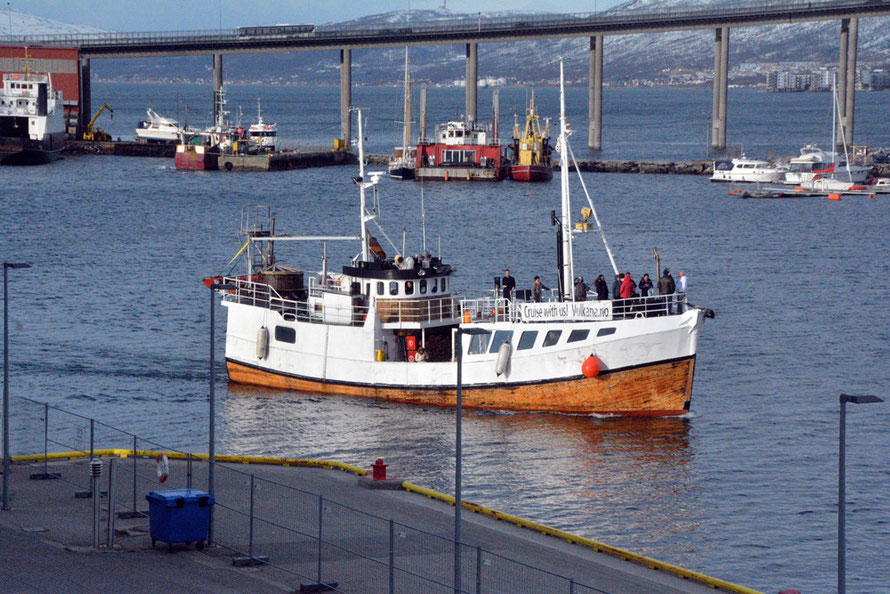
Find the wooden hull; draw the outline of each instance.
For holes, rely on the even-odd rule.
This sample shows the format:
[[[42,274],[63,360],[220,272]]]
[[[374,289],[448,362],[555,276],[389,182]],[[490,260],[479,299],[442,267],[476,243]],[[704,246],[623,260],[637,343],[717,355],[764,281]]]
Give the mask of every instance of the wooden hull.
[[[510,176],[513,181],[528,182],[548,181],[552,179],[552,168],[544,165],[513,165],[510,169]]]
[[[462,391],[462,406],[472,408],[520,411],[543,411],[576,414],[589,414],[651,416],[681,415],[689,410],[695,359],[694,355],[676,360],[605,372],[593,378],[577,377],[562,380],[524,384],[464,387]],[[316,379],[286,375],[246,365],[227,359],[228,376],[232,382],[310,393],[378,398],[402,403],[443,406],[455,406],[456,394],[454,387],[407,388],[395,386],[327,382]]]

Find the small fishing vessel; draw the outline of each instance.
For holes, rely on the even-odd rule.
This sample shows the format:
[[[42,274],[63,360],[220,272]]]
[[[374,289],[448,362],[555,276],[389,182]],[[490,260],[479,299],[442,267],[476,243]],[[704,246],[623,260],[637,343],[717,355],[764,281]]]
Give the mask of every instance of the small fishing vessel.
[[[152,108],[147,108],[147,119],[139,122],[134,132],[134,137],[137,141],[141,141],[149,143],[174,143],[179,142],[184,129],[179,126],[178,122],[174,119],[161,116],[155,112]]]
[[[786,173],[789,169],[787,165],[774,163],[765,160],[753,159],[744,156],[727,160],[717,160],[713,162],[713,173],[710,178],[710,182],[777,183],[783,181]]]
[[[402,145],[395,148],[394,154],[388,164],[388,175],[395,179],[407,180],[414,179],[417,153],[416,148],[409,146],[410,138],[411,104],[410,71],[408,49],[406,46],[405,53],[405,61],[403,115],[403,126]]]
[[[215,94],[216,110],[216,120],[212,126],[201,132],[192,134],[183,134],[176,148],[174,162],[176,170],[219,170],[219,157],[224,153],[232,150],[236,143],[243,138],[243,130],[230,126],[228,118],[229,112],[225,110],[225,92],[222,88]]]
[[[67,137],[64,118],[62,92],[54,90],[50,74],[33,74],[26,68],[24,73],[3,73],[0,95],[0,165],[29,165],[44,164],[57,159],[66,142]]]
[[[257,103],[258,110],[257,117],[257,122],[248,128],[244,140],[247,153],[269,153],[278,152],[280,149],[277,124],[264,122],[262,116],[261,103],[258,98]]]
[[[543,131],[540,124],[540,117],[535,110],[534,91],[532,91],[531,100],[527,109],[525,126],[521,133],[518,121],[514,121],[513,143],[511,147],[513,153],[510,168],[510,178],[515,181],[531,182],[538,181],[547,181],[552,179],[551,149],[550,142],[549,119],[545,120]]]
[[[561,169],[561,217],[552,216],[560,230],[558,246],[559,300],[538,302],[487,295],[462,299],[451,294],[455,268],[424,248],[415,256],[387,255],[368,227],[379,214],[377,184],[384,172],[367,172],[364,165],[363,124],[360,110],[357,125],[359,161],[357,223],[324,235],[294,236],[280,234],[267,206],[245,210],[241,217],[242,255],[247,265],[246,275],[222,277],[232,287],[220,292],[227,315],[225,360],[231,382],[312,393],[366,397],[428,405],[451,406],[456,404],[455,372],[462,373],[462,404],[474,408],[590,414],[647,415],[679,415],[689,411],[698,335],[705,318],[714,314],[672,295],[607,301],[574,301],[573,229],[570,219],[569,166]],[[313,273],[279,264],[277,247],[306,245],[322,243],[321,271]],[[357,254],[338,271],[328,269],[326,243],[335,241],[358,242]],[[560,135],[557,149],[565,161],[574,160],[568,141],[561,67]],[[587,198],[614,271],[619,271],[588,193]],[[372,188],[374,201],[366,201],[366,192]]]

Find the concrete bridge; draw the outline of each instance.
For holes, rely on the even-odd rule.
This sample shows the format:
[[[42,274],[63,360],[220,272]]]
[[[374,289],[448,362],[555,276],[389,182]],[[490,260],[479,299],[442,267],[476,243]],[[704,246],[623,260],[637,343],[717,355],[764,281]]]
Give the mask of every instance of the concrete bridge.
[[[855,81],[859,18],[890,15],[890,0],[795,0],[779,2],[733,2],[714,7],[682,7],[675,9],[553,15],[525,15],[500,18],[461,19],[364,27],[351,25],[246,27],[230,30],[9,37],[10,44],[75,47],[79,49],[81,88],[81,127],[91,112],[89,88],[91,59],[199,55],[212,55],[214,91],[223,85],[223,54],[325,50],[339,50],[341,82],[341,139],[350,139],[351,73],[351,50],[356,49],[425,45],[466,44],[466,118],[477,119],[478,43],[573,37],[590,37],[589,114],[588,146],[596,151],[602,148],[602,94],[603,48],[606,36],[704,29],[714,30],[714,72],[711,146],[717,152],[726,148],[729,35],[731,28],[829,20],[839,20],[838,98],[841,112],[837,137],[852,142],[854,125]]]

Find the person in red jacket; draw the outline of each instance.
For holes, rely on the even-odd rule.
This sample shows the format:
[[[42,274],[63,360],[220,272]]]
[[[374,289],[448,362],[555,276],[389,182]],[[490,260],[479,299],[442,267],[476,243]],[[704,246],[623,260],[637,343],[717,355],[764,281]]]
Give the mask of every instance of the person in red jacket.
[[[632,279],[629,272],[624,274],[624,279],[621,286],[620,293],[620,297],[623,299],[627,299],[636,296],[636,283]]]

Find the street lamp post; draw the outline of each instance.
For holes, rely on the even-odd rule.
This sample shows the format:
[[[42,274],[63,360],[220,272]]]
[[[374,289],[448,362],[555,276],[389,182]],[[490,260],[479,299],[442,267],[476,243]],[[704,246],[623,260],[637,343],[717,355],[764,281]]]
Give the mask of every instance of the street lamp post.
[[[4,375],[2,405],[3,457],[2,467],[3,471],[2,488],[2,510],[10,510],[8,495],[9,465],[9,376],[8,341],[8,269],[31,268],[31,264],[25,263],[3,262],[4,318],[4,327],[3,331],[4,339]]]
[[[208,492],[210,496],[214,497],[215,443],[215,325],[215,306],[216,290],[233,290],[237,287],[231,283],[211,283],[210,288],[210,352],[209,375],[209,457],[208,480]],[[208,530],[208,542],[212,544],[213,540],[213,515],[211,506],[210,522]]]
[[[457,368],[456,393],[456,437],[455,460],[455,479],[454,548],[454,581],[453,588],[456,593],[462,592],[461,555],[461,525],[462,491],[461,483],[462,473],[462,345],[462,336],[466,334],[471,336],[487,334],[485,330],[478,328],[465,328],[457,327],[455,344]]]
[[[839,594],[845,594],[845,423],[846,415],[845,406],[847,402],[859,404],[884,402],[881,398],[871,395],[854,395],[840,394],[839,451],[838,505],[838,573],[837,577],[838,583],[837,590]]]

